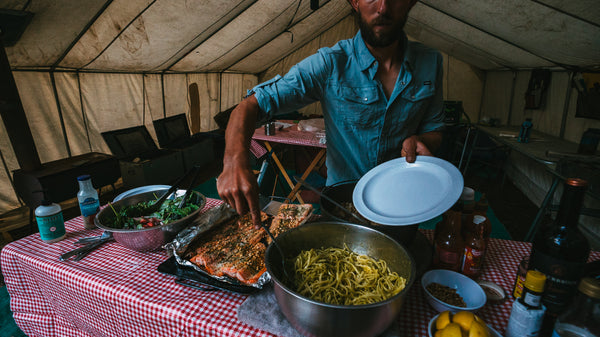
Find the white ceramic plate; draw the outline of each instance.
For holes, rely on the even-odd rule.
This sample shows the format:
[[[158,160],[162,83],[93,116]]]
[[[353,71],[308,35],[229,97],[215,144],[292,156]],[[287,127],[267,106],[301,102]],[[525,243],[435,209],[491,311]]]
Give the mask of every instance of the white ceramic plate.
[[[172,186],[168,185],[146,185],[148,186],[143,186],[131,189],[120,194],[114,198],[113,202],[123,199],[123,198],[142,193],[159,189],[168,189]]]
[[[437,319],[439,315],[440,314],[438,314],[429,321],[428,330],[429,337],[433,337],[435,332],[435,322]],[[499,333],[488,324],[487,325],[487,326],[490,332],[490,336],[493,337],[501,337],[503,336]]]
[[[459,198],[463,190],[464,182],[462,175],[456,167],[449,162],[439,158],[427,156],[417,156],[415,163],[407,163],[405,158],[399,158],[388,161],[377,166],[366,173],[358,182],[353,191],[353,202],[359,213],[369,220],[383,225],[408,225],[417,224],[431,219],[447,211]]]

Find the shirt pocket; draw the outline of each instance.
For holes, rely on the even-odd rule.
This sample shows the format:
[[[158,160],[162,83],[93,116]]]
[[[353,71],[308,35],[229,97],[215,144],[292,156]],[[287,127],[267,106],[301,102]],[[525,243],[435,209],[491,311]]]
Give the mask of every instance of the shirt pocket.
[[[348,128],[353,129],[370,128],[377,117],[379,104],[380,102],[379,90],[377,86],[356,87],[340,86],[334,92],[337,107],[336,112],[340,122]]]
[[[401,94],[402,113],[399,117],[398,121],[407,125],[413,128],[428,114],[427,109],[432,97],[435,95],[435,86],[432,81],[428,81],[423,84],[418,86],[411,86]]]

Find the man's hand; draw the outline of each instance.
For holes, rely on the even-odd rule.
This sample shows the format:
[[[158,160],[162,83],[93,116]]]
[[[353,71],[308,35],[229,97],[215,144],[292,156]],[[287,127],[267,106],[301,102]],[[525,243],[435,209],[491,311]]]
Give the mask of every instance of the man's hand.
[[[406,162],[413,163],[416,159],[417,155],[433,156],[433,152],[437,150],[441,143],[443,137],[442,132],[438,131],[432,131],[418,135],[414,135],[407,138],[403,141],[401,152],[401,156],[406,158]]]
[[[413,163],[416,159],[416,155],[434,156],[429,150],[425,144],[421,141],[417,135],[413,135],[413,136],[406,138],[403,142],[402,146],[401,155],[406,158],[407,163]]]
[[[256,178],[251,170],[247,167],[241,167],[233,165],[229,165],[223,169],[217,180],[217,190],[222,200],[227,203],[236,210],[238,214],[243,215],[250,210],[253,222],[256,227],[260,227],[260,222],[259,189]]]

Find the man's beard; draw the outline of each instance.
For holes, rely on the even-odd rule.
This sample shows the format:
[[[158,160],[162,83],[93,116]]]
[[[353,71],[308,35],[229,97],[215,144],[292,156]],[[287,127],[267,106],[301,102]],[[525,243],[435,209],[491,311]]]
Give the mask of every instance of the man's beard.
[[[358,18],[358,22],[362,37],[364,41],[368,44],[373,47],[386,47],[390,45],[396,41],[400,40],[403,35],[402,33],[404,26],[406,22],[406,19],[396,22],[392,23],[393,26],[392,29],[387,32],[383,33],[379,35],[375,34],[373,27],[366,22],[365,21],[359,12],[357,12]],[[392,21],[386,18],[380,18],[371,24],[374,25],[384,23],[391,23]]]

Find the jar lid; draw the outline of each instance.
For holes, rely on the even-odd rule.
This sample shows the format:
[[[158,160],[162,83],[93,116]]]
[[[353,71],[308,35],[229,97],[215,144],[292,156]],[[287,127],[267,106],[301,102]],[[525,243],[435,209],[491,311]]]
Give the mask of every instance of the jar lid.
[[[486,281],[482,280],[477,282],[485,292],[487,300],[491,303],[499,303],[503,302],[506,298],[506,294],[503,288],[499,285],[495,283],[490,281]]]
[[[600,299],[600,280],[595,279],[590,277],[586,277],[581,280],[581,281],[578,287],[578,290],[584,294],[588,296],[596,299]]]
[[[78,176],[77,179],[79,181],[84,181],[90,179],[90,175],[89,174],[85,174],[85,175]]]
[[[544,289],[546,279],[546,275],[538,271],[534,270],[529,270],[526,275],[525,283],[524,286],[529,289],[533,291],[541,293]]]

